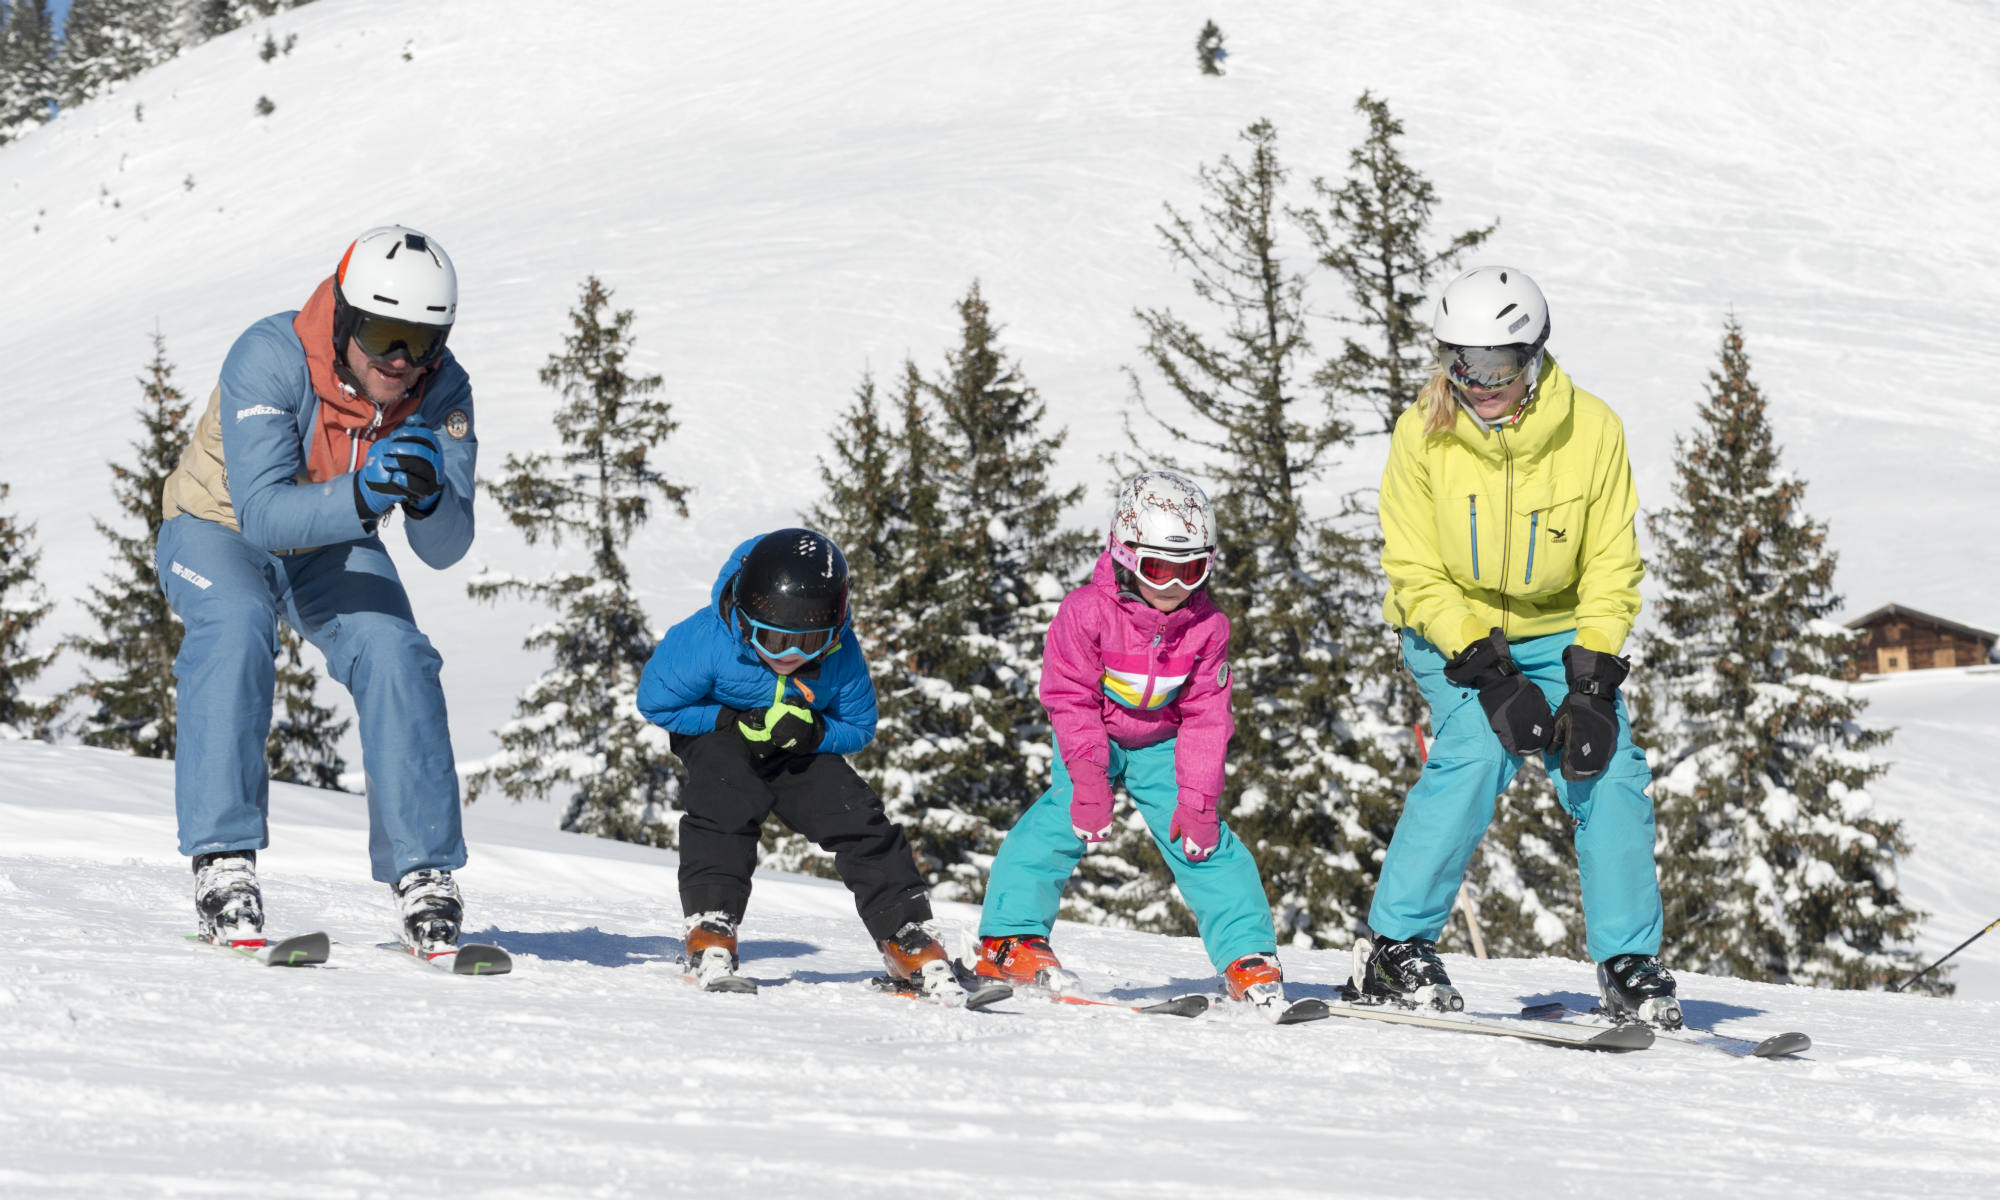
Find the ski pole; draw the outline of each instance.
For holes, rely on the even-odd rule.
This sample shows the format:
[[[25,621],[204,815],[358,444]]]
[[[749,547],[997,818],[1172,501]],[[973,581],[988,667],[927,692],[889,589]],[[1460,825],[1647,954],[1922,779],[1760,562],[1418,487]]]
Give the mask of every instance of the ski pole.
[[[2000,925],[2000,917],[1975,933],[1936,961],[1911,976],[1900,984],[1894,985],[1888,990],[1899,992],[1918,979],[1931,972],[1985,934]]]

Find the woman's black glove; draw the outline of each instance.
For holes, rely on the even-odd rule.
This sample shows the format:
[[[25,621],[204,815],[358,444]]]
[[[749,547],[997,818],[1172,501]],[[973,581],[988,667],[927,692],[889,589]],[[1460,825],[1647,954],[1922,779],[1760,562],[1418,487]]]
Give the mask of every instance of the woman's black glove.
[[[1549,706],[1540,688],[1518,670],[1501,630],[1495,627],[1488,637],[1472,643],[1448,661],[1444,673],[1447,680],[1461,687],[1474,689],[1504,750],[1517,755],[1544,749],[1548,745],[1552,727]]]
[[[1561,773],[1566,780],[1577,781],[1593,778],[1605,769],[1616,746],[1618,729],[1615,701],[1617,690],[1629,673],[1629,660],[1572,645],[1564,651],[1563,660],[1570,691],[1555,713],[1551,748],[1561,748]]]

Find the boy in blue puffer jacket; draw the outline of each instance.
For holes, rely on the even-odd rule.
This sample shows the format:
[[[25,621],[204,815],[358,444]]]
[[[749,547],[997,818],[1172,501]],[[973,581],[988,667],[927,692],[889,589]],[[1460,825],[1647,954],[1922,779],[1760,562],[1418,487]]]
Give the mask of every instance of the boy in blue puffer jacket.
[[[672,734],[672,748],[688,771],[679,829],[681,898],[686,921],[685,962],[689,978],[711,991],[755,991],[755,985],[737,974],[736,934],[747,907],[762,822],[773,811],[791,828],[834,855],[834,865],[895,980],[946,1002],[961,1003],[966,995],[949,957],[925,925],[933,913],[904,832],[887,818],[880,798],[841,757],[864,748],[874,736],[877,712],[874,685],[848,623],[848,570],[840,548],[814,530],[785,529],[750,539],[737,547],[719,573],[708,606],[669,629],[643,673],[636,703],[644,716]]]

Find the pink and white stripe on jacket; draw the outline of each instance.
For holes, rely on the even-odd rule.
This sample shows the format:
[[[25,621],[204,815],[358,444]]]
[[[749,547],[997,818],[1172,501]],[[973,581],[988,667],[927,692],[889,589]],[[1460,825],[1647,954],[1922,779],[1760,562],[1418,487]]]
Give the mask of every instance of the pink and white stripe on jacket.
[[[1175,750],[1176,777],[1182,799],[1200,796],[1212,804],[1223,788],[1225,755],[1233,729],[1228,651],[1230,622],[1202,591],[1176,611],[1161,614],[1134,596],[1119,594],[1109,553],[1099,557],[1091,582],[1067,594],[1046,635],[1040,697],[1052,720],[1059,749],[1075,790],[1087,796],[1108,793],[1109,742],[1134,750],[1179,737]]]

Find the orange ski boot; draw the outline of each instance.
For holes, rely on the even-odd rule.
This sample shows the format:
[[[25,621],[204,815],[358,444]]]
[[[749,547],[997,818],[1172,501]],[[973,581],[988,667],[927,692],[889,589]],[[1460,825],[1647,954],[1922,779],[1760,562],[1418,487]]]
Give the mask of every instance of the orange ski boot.
[[[1254,1004],[1269,1014],[1279,1012],[1286,1007],[1284,994],[1282,968],[1274,954],[1253,954],[1234,960],[1222,973],[1226,991],[1230,999]]]
[[[980,976],[1061,991],[1074,987],[1076,977],[1061,966],[1046,937],[1038,935],[1011,935],[981,938],[975,972]]]
[[[903,927],[895,936],[879,943],[890,978],[910,985],[911,989],[943,1003],[963,1003],[966,994],[954,971],[948,954],[935,937],[918,922],[911,922]]]

